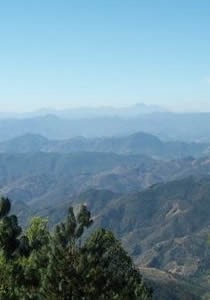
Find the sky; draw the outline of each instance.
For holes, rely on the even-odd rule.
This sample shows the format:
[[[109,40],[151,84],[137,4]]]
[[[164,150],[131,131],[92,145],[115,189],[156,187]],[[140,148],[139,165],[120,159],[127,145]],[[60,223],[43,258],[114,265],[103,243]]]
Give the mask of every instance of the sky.
[[[30,111],[47,107],[61,109],[82,106],[126,106],[141,102],[148,104],[158,104],[176,110],[210,110],[210,0],[204,0],[65,0],[8,0],[0,2],[0,111]]]

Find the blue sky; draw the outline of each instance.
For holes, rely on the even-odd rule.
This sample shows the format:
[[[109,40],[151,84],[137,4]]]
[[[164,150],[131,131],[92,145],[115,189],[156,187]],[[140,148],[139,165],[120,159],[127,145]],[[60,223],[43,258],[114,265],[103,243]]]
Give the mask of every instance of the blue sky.
[[[189,109],[210,110],[210,0],[204,0],[67,0],[9,0],[0,2],[0,111],[29,111],[44,107],[63,108],[81,106],[98,106],[102,105],[125,106],[140,102],[148,104],[159,104],[176,109]]]

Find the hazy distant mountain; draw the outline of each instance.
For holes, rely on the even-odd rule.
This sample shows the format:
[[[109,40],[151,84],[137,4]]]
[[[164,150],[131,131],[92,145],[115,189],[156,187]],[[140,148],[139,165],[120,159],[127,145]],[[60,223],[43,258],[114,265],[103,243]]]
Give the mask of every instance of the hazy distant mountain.
[[[44,108],[37,111],[24,113],[0,113],[0,118],[30,118],[43,116],[50,115],[54,115],[58,117],[64,118],[77,119],[85,118],[85,119],[89,118],[108,117],[118,116],[119,117],[128,118],[137,116],[140,114],[148,114],[158,112],[166,112],[167,110],[160,106],[156,105],[147,105],[143,103],[138,103],[132,106],[122,107],[103,106],[99,107],[81,107],[62,110],[57,110],[50,108]]]
[[[57,116],[59,117],[73,119],[81,119],[104,117],[117,117],[128,118],[135,117],[141,114],[148,114],[160,112],[167,112],[167,110],[160,106],[156,105],[147,105],[143,103],[138,103],[136,104],[131,106],[121,107],[103,106],[99,107],[82,107],[63,110],[43,109],[34,113],[30,114],[30,116],[43,116],[48,114],[52,114]]]
[[[84,151],[85,152],[98,152],[124,154],[142,154],[156,158],[168,159],[169,158],[180,158],[188,156],[193,156],[197,157],[209,153],[208,144],[196,143],[172,142],[163,142],[158,138],[150,134],[140,132],[127,136],[119,137],[95,138],[89,139],[82,137],[73,138],[68,140],[50,140],[38,134],[28,134],[0,143],[0,153],[16,153],[45,152],[71,153]]]
[[[0,143],[0,152],[3,153],[22,153],[39,152],[46,148],[50,143],[48,139],[40,135],[36,134],[25,134],[25,135],[17,137],[14,138],[14,139],[3,142]],[[56,141],[54,141],[52,145],[56,145]]]
[[[74,137],[81,136],[90,138],[101,137],[123,136],[132,134],[139,131],[152,134],[166,140],[197,142],[210,142],[210,133],[209,129],[210,125],[210,113],[179,114],[169,113],[163,113],[139,114],[138,116],[130,118],[125,118],[117,116],[111,116],[92,118],[82,118],[78,119],[62,118],[52,114],[33,118],[13,119],[0,119],[0,141],[8,140],[28,133],[41,135],[51,139],[68,139]]]

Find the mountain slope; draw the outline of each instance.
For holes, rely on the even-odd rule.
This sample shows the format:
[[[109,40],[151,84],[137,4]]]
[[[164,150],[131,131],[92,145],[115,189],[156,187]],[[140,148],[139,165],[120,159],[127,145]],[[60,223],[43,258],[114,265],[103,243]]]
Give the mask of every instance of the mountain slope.
[[[73,153],[69,154],[53,153],[39,153],[17,154],[0,154],[0,190],[2,194],[6,195],[15,200],[22,200],[28,203],[30,202],[38,205],[42,205],[52,204],[60,199],[62,194],[62,199],[65,200],[69,198],[73,195],[92,187],[104,188],[110,181],[109,176],[105,173],[111,170],[135,168],[137,166],[144,166],[148,168],[156,161],[144,156],[138,155],[123,155],[100,153]],[[113,188],[120,189],[124,183],[119,178],[119,187],[117,187],[117,182],[113,183]],[[101,179],[105,175],[103,185]]]
[[[106,227],[114,231],[122,239],[132,255],[136,257],[136,262],[146,266],[164,269],[169,271],[187,276],[195,273],[199,270],[201,259],[208,259],[206,244],[210,221],[210,178],[199,180],[191,177],[179,181],[175,181],[154,186],[143,192],[127,196],[123,196],[108,206],[97,220],[98,226]]]
[[[175,276],[173,274],[160,270],[152,268],[140,268],[140,271],[143,276],[146,283],[153,287],[153,300],[158,300],[162,299],[167,300],[183,300],[181,299],[190,300],[194,300],[209,299],[207,298],[203,298],[209,296],[210,290],[208,287],[204,287],[194,283],[190,281],[185,280],[183,277]]]
[[[124,195],[101,191],[90,191],[61,203],[58,202],[54,207],[50,206],[36,213],[47,216],[55,223],[59,221],[65,214],[66,210],[69,205],[77,205],[80,203],[86,203],[92,212],[95,220],[94,227],[104,227],[112,231],[122,240],[125,247],[134,258],[136,263],[142,266],[156,268],[187,277],[198,274],[204,267],[208,269],[210,254],[207,244],[210,222],[210,177],[199,179],[191,177],[163,184],[158,184],[146,190],[139,193]]]
[[[60,201],[65,201],[89,189],[105,190],[109,190],[116,193],[127,193],[137,192],[149,187],[154,184],[187,177],[191,175],[200,178],[210,174],[210,162],[209,157],[196,160],[191,158],[186,159],[169,161],[162,161],[154,160],[145,156],[137,155],[121,155],[105,153],[72,153],[68,154],[56,153],[38,153],[16,154],[0,154],[0,192],[15,200],[21,200],[34,205],[32,206],[45,206],[51,203],[51,205]]]

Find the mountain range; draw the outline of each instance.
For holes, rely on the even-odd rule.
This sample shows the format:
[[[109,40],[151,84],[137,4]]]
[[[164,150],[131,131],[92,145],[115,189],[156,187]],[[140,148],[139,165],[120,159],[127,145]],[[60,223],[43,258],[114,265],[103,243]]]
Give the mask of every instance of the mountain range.
[[[174,141],[166,142],[153,135],[143,132],[139,132],[131,135],[121,137],[91,138],[77,137],[66,140],[50,140],[40,135],[30,134],[26,134],[0,143],[0,153],[19,153],[42,152],[72,153],[81,152],[97,152],[123,154],[143,154],[154,158],[165,159],[181,158],[189,156],[198,157],[207,154],[209,150],[209,143],[190,143]]]
[[[85,203],[91,211],[94,221],[94,228],[101,227],[113,231],[133,258],[145,277],[155,289],[154,299],[198,299],[209,292],[208,279],[210,267],[209,262],[210,254],[208,240],[210,221],[210,176],[200,178],[190,177],[165,183],[156,184],[140,192],[125,194],[102,190],[88,190],[72,197],[62,197],[62,201],[49,202],[45,207],[32,203],[23,202],[18,200],[14,201],[14,211],[22,221],[30,215],[37,215],[48,218],[51,227],[64,218],[69,206],[77,207]],[[60,195],[57,194],[57,201]]]
[[[137,103],[134,105],[122,107],[103,106],[95,107],[83,107],[64,109],[60,110],[51,108],[43,108],[33,112],[17,113],[8,113],[0,112],[0,118],[4,119],[9,118],[17,118],[21,119],[37,117],[49,115],[54,115],[58,117],[64,118],[75,119],[88,118],[92,118],[116,116],[126,118],[134,117],[140,114],[148,114],[158,112],[166,112],[166,109],[158,105],[147,105],[143,103]]]
[[[135,193],[125,194],[102,190],[88,190],[77,196],[70,197],[55,201],[53,205],[50,203],[45,203],[45,207],[32,203],[24,203],[37,213],[51,220],[51,224],[56,223],[63,218],[69,205],[77,205],[81,203],[86,203],[93,214],[96,226],[104,227],[114,232],[122,241],[128,251],[135,259],[136,263],[142,266],[155,268],[165,270],[173,274],[178,274],[187,277],[194,276],[198,274],[209,267],[209,248],[207,243],[210,223],[210,177],[205,177],[200,179],[192,177],[154,185],[145,190]]]
[[[17,215],[23,227],[34,214],[48,218],[50,228],[64,219],[70,205],[77,210],[80,204],[86,204],[91,212],[94,220],[93,228],[102,227],[112,231],[122,242],[126,249],[133,258],[148,283],[155,288],[154,299],[175,300],[185,299],[189,300],[208,299],[209,290],[208,281],[210,272],[208,239],[210,224],[210,161],[208,131],[197,141],[195,137],[203,127],[207,127],[204,114],[199,115],[189,115],[189,120],[185,119],[185,125],[182,129],[188,137],[183,141],[175,140],[176,132],[181,131],[182,121],[174,132],[170,122],[165,130],[173,131],[175,135],[169,139],[165,138],[143,131],[136,132],[128,126],[134,121],[134,117],[128,120],[119,119],[121,123],[117,125],[120,133],[123,122],[127,122],[127,134],[111,136],[112,129],[112,123],[106,128],[107,136],[99,137],[71,136],[72,132],[78,129],[75,122],[79,121],[52,116],[35,118],[0,121],[0,192],[12,200],[13,213]],[[138,117],[138,126],[144,118],[153,118],[157,120],[157,116],[165,116],[169,113],[154,113]],[[93,126],[100,123],[101,128],[107,124],[108,118],[88,120]],[[193,127],[188,135],[188,122],[193,118],[201,120],[191,126],[199,127],[193,133]],[[162,127],[160,119],[156,129]],[[87,121],[80,120],[84,127]],[[54,127],[50,126],[54,119]],[[75,123],[75,128],[69,126]],[[182,116],[175,115],[181,120]]]
[[[210,120],[210,113],[194,113],[182,114],[166,112],[156,112],[154,113],[140,114],[127,119],[119,116],[82,117],[78,119],[58,117],[58,115],[52,114],[27,118],[12,118],[0,119],[0,141],[8,140],[28,133],[41,135],[50,139],[67,139],[79,136],[90,138],[101,137],[123,136],[132,134],[136,132],[143,132],[155,135],[163,140],[170,141],[197,142],[203,142],[205,143],[210,141],[210,134],[209,130]]]

